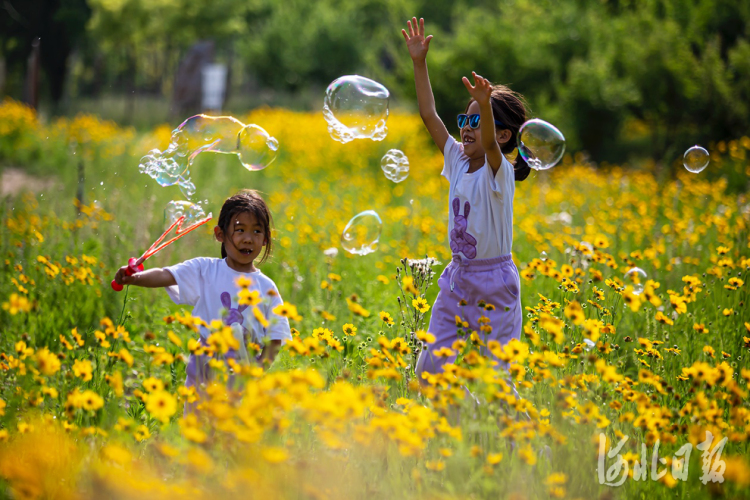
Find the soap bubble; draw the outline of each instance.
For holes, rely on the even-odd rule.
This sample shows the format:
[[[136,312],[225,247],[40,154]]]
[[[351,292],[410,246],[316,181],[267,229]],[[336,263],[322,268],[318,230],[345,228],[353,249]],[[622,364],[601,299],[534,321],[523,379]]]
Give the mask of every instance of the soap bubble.
[[[262,170],[275,160],[278,150],[278,141],[257,125],[253,124],[246,125],[231,116],[214,117],[205,115],[196,115],[186,120],[172,132],[171,143],[165,151],[154,149],[141,159],[139,169],[153,178],[162,186],[174,185],[187,176],[187,172],[195,157],[204,152],[210,152],[236,155],[244,167],[251,171]]]
[[[538,119],[533,119],[524,123],[519,130],[519,152],[523,158],[532,169],[539,170],[547,170],[557,164],[561,159],[565,150],[565,139],[563,135],[557,128],[545,121]]]
[[[548,258],[548,255],[546,251],[542,251],[540,255],[541,261],[546,262]]]
[[[372,210],[367,210],[357,215],[350,220],[346,226],[342,234],[341,241],[342,247],[347,251],[356,255],[366,255],[375,251],[378,243],[382,227],[382,222],[378,214]]]
[[[708,151],[702,147],[697,145],[690,148],[684,153],[683,162],[684,165],[687,170],[693,173],[698,173],[704,170],[708,166],[710,157]]]
[[[395,149],[391,149],[385,154],[381,160],[381,168],[388,179],[397,183],[401,182],[407,178],[409,174],[409,164],[408,159],[402,151]]]
[[[587,338],[584,338],[583,341],[585,350],[587,351],[591,351],[596,345],[593,341]]]
[[[369,138],[376,141],[382,140],[386,137],[387,129],[386,124],[389,112],[389,91],[381,84],[372,80],[356,75],[339,77],[328,86],[324,101],[323,113],[328,126],[329,133],[334,140],[344,143],[357,139],[364,139]]]
[[[625,272],[624,278],[625,286],[631,286],[633,290],[633,294],[640,295],[643,291],[645,283],[647,279],[647,275],[645,271],[638,267],[634,267]]]
[[[187,199],[191,199],[195,195],[196,191],[196,187],[189,177],[187,178],[183,177],[179,177],[178,181],[178,185],[180,189],[183,194]]]
[[[201,206],[186,201],[178,200],[173,200],[168,203],[164,209],[165,229],[169,227],[178,219],[182,216],[186,216],[182,224],[183,227],[187,227],[197,222],[206,218],[205,213]]]

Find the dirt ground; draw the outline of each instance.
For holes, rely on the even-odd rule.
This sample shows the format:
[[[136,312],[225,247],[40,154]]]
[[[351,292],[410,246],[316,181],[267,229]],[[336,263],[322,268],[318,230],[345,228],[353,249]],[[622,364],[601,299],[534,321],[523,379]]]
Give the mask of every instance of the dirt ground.
[[[0,178],[0,198],[4,198],[8,196],[15,196],[22,192],[27,191],[35,193],[48,190],[55,186],[55,180],[48,177],[35,177],[18,168],[9,167],[4,169]]]

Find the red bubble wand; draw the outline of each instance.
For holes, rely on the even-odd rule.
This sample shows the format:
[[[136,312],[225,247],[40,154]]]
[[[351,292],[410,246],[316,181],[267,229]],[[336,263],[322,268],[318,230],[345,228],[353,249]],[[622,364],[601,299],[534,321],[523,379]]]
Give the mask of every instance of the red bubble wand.
[[[131,257],[128,262],[128,266],[125,273],[128,277],[144,270],[143,262],[147,259],[193,230],[213,219],[211,213],[209,216],[185,228],[181,227],[186,217],[184,215],[175,220],[170,226],[143,254],[140,258]],[[119,292],[124,288],[113,280],[111,284],[112,289]],[[165,242],[161,243],[166,237],[176,226],[175,236]]]

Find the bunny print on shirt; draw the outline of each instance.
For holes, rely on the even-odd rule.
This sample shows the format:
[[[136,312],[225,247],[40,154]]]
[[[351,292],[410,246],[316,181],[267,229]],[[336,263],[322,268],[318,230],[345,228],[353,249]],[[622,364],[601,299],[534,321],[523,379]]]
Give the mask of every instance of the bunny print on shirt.
[[[228,292],[223,292],[220,296],[221,303],[227,311],[224,321],[225,325],[230,326],[235,323],[242,327],[243,335],[247,338],[250,332],[243,325],[245,319],[243,315],[244,310],[249,306],[240,304],[238,308],[232,308],[231,297]]]
[[[452,206],[454,217],[454,228],[450,233],[450,248],[453,253],[461,252],[469,259],[473,259],[477,256],[477,251],[476,247],[477,241],[472,235],[467,232],[468,222],[468,218],[470,211],[470,204],[467,200],[464,205],[464,214],[460,216],[460,201],[459,197],[455,197],[452,201]]]

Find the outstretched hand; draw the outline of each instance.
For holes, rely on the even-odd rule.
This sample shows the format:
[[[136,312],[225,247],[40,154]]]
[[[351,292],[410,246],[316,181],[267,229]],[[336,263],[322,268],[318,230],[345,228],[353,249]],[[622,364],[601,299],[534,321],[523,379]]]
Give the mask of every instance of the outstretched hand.
[[[491,85],[489,81],[472,71],[472,73],[475,83],[473,87],[470,82],[470,81],[467,77],[463,77],[462,80],[470,95],[480,104],[489,102],[492,91]]]
[[[413,20],[407,21],[408,31],[402,28],[402,33],[406,41],[410,55],[413,61],[425,60],[429,47],[429,43],[433,36],[431,35],[425,37],[424,22],[424,18],[420,18],[419,25],[415,16],[411,19]]]

